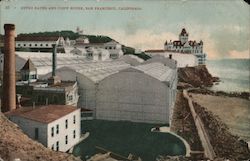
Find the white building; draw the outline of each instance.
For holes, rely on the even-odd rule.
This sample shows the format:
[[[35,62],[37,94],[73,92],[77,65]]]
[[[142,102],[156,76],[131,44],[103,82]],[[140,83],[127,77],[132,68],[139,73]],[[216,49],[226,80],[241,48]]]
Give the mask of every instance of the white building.
[[[100,48],[89,47],[87,50],[87,52],[86,56],[87,60],[102,61],[108,60],[110,59],[110,55],[109,51],[104,49]]]
[[[206,59],[206,55],[203,51],[203,42],[201,39],[200,42],[192,41],[188,40],[188,38],[189,34],[187,33],[185,28],[184,27],[179,35],[179,40],[173,41],[170,40],[169,43],[167,40],[164,45],[164,50],[172,52],[185,53],[187,53],[192,54],[196,56],[198,60],[198,64],[205,64]]]
[[[162,56],[166,58],[169,58],[170,55],[172,55],[172,59],[177,61],[177,66],[178,68],[189,67],[197,66],[198,65],[198,61],[196,56],[192,54],[181,53],[173,52],[162,50],[148,50],[144,52],[151,57],[153,57],[147,61],[151,61],[149,62],[153,61],[151,59],[153,59],[155,61],[154,59],[157,59],[157,61],[162,61],[160,57],[158,56]],[[156,56],[159,58],[154,58]]]
[[[15,39],[17,49],[22,48],[35,48],[44,49],[48,49],[52,48],[52,44],[57,44],[59,46],[63,46],[65,45],[65,41],[63,37],[57,36],[17,36],[16,41]]]
[[[105,43],[104,44],[103,48],[109,51],[110,55],[110,58],[113,59],[117,59],[123,55],[124,54],[122,50],[122,45],[119,43],[113,40],[112,41]]]
[[[98,55],[106,55],[107,51],[108,51],[110,60],[111,59],[117,59],[123,55],[122,46],[121,44],[113,40],[109,42],[103,43],[91,43],[87,37],[85,36],[80,36],[80,37],[76,39],[74,44],[65,46],[65,49],[66,53],[75,53],[79,55],[79,53],[86,53],[87,57],[91,57],[95,54],[90,54],[92,53],[87,51],[92,50],[99,50],[99,54],[100,52],[102,53]],[[93,57],[92,59],[95,59],[94,56]],[[84,50],[85,48],[85,52]]]
[[[113,120],[123,120],[136,122],[157,123],[170,123],[172,116],[172,111],[174,106],[176,94],[177,78],[177,69],[172,69],[165,65],[161,63],[149,63],[151,64],[146,64],[128,68],[120,71],[107,77],[99,82],[96,103],[96,119]]]
[[[67,151],[80,141],[80,137],[81,131],[80,113],[80,109],[72,106],[62,105],[48,105],[50,106],[34,107],[25,107],[14,110],[6,113],[10,120],[19,125],[22,130],[31,138],[41,143],[46,147],[50,148],[53,150],[65,152]]]

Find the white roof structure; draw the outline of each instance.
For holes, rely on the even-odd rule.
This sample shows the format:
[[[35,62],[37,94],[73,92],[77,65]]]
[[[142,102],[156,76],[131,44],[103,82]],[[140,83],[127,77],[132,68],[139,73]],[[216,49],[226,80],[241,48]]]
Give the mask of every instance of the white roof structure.
[[[79,56],[71,54],[57,54],[57,71],[61,70],[62,77],[64,77],[63,70],[68,71],[72,70],[72,73],[75,72],[77,76],[78,74],[82,75],[86,77],[95,83],[99,82],[105,78],[120,71],[131,67],[131,65],[122,60],[97,61],[89,61]],[[31,59],[34,65],[36,66],[38,75],[43,79],[45,79],[51,76],[52,68],[52,53],[45,53],[23,52],[16,52],[17,58],[17,65],[20,60],[24,61],[19,63],[24,63],[19,67],[21,68],[27,59]],[[171,82],[175,75],[175,70],[167,66],[160,62],[153,62],[151,63],[145,64],[132,67],[133,68],[143,72],[163,82]]]
[[[191,54],[179,53],[175,52],[163,51],[145,51],[146,54],[152,56],[152,57],[156,55],[161,55],[165,57],[169,58],[169,55],[172,55],[172,59],[173,59],[177,61],[177,67],[180,68],[189,66],[190,67],[194,66],[198,66],[198,61],[195,55]]]
[[[176,70],[172,69],[169,67],[164,65],[164,64],[158,62],[154,62],[156,63],[153,63],[141,65],[134,67],[132,67],[138,70],[142,71],[147,74],[163,82],[171,82],[174,78],[176,74]]]
[[[169,67],[173,69],[176,69],[177,67],[177,61],[173,59],[168,58],[168,57],[160,55],[155,55],[153,56],[149,59],[143,63],[141,64],[146,64],[156,62],[160,62]]]
[[[130,55],[124,55],[118,59],[125,61],[124,62],[128,63],[133,66],[139,65],[139,64],[144,62],[144,60],[134,55],[128,54]]]
[[[119,71],[130,67],[130,65],[122,61],[107,61],[103,62],[100,62],[88,63],[71,66],[68,67],[80,74],[85,76],[89,79],[93,81],[95,83],[97,83],[103,79],[115,73],[119,72]]]

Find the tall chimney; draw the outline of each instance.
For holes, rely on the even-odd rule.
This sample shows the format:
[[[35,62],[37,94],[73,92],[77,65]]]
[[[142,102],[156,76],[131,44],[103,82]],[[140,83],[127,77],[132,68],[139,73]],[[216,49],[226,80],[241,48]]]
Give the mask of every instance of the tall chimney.
[[[2,85],[3,91],[1,107],[1,111],[4,112],[10,111],[16,109],[16,75],[15,77],[16,72],[15,49],[15,25],[13,24],[5,24],[4,27],[5,32],[4,43],[4,60],[3,79],[3,83]]]
[[[56,45],[55,44],[51,45],[53,46],[53,50],[52,61],[52,77],[55,77],[56,75],[55,70],[56,72],[57,60],[56,61],[57,57],[56,58],[57,54],[56,56],[57,52]]]
[[[57,53],[56,44],[51,45],[53,46],[52,59],[52,76],[48,79],[48,83],[51,85],[54,85],[62,83],[61,82],[61,81],[60,77],[56,76],[56,72],[57,60],[57,55],[56,57]]]

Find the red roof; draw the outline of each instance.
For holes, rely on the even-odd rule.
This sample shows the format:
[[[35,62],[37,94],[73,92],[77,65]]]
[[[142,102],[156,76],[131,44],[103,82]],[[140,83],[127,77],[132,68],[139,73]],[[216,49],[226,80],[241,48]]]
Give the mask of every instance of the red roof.
[[[173,45],[176,46],[182,46],[184,45],[180,42],[182,41],[177,40],[179,41],[173,41]]]
[[[43,106],[32,108],[34,107],[24,107],[5,113],[8,116],[18,116],[35,121],[43,123],[49,123],[54,121],[62,117],[79,109],[73,106],[67,105],[49,105],[47,106]]]
[[[17,36],[16,39],[16,41],[57,41],[59,38],[59,36]]]

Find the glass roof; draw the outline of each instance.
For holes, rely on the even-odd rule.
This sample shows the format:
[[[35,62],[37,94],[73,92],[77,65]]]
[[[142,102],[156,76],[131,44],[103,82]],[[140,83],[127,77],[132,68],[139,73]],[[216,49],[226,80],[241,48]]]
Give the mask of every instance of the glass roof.
[[[168,67],[163,65],[162,63],[156,62],[141,65],[133,67],[129,64],[121,60],[98,61],[91,61],[87,60],[82,56],[78,56],[71,54],[57,54],[57,69],[64,67],[67,67],[74,71],[87,77],[91,80],[96,83],[100,81],[110,75],[117,73],[121,70],[131,67],[138,70],[142,71],[147,74],[161,81],[171,81],[175,75],[174,75],[176,71]],[[52,70],[52,53],[17,52],[15,53],[22,58],[27,60],[29,58],[37,68],[38,75],[44,75],[50,73]]]

